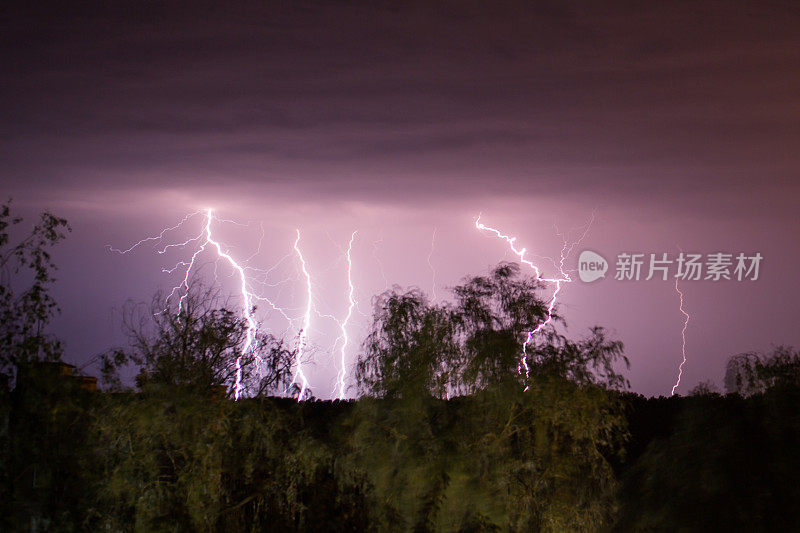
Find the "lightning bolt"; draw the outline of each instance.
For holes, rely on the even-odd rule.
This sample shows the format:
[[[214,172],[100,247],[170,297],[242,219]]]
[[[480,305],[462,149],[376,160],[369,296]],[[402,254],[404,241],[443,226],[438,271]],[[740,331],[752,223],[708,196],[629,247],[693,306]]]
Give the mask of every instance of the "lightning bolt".
[[[307,303],[303,318],[301,329],[299,330],[294,374],[292,384],[297,384],[300,388],[300,392],[298,396],[298,401],[302,400],[308,387],[308,382],[303,372],[302,363],[307,340],[313,306],[313,294],[312,290],[311,277],[308,271],[306,262],[299,247],[301,236],[300,230],[296,229],[296,239],[293,246],[298,259],[300,263],[302,272],[305,278],[307,294]]]
[[[373,242],[372,247],[372,256],[378,265],[382,280],[384,281],[384,290],[388,289],[389,283],[387,278],[385,272],[383,264],[379,258],[377,254],[379,246],[383,244],[383,238],[381,235],[378,240]]]
[[[238,264],[229,254],[223,251],[220,243],[213,239],[211,229],[212,211],[210,208],[207,212],[205,229],[206,237],[206,242],[201,246],[201,250],[208,244],[214,246],[219,257],[224,258],[239,275],[240,287],[244,315],[248,325],[246,336],[246,341],[242,348],[239,356],[236,360],[236,372],[234,393],[234,397],[237,402],[241,394],[241,381],[242,375],[241,358],[250,350],[256,333],[257,327],[253,314],[254,309],[252,302],[251,294],[247,288],[247,279],[243,267]],[[186,273],[187,279],[192,265],[191,262]],[[192,259],[192,264],[197,254],[195,253]]]
[[[559,273],[560,277],[543,278],[537,265],[525,257],[527,249],[515,247],[517,238],[504,234],[496,228],[487,226],[481,222],[481,214],[475,219],[475,227],[480,231],[490,232],[507,243],[510,249],[520,262],[532,269],[538,281],[554,284],[555,288],[547,307],[547,318],[539,324],[532,330],[526,332],[526,337],[523,343],[522,354],[519,366],[520,374],[524,368],[526,380],[529,376],[529,367],[527,361],[527,348],[533,341],[534,337],[552,322],[554,309],[556,305],[558,296],[564,283],[569,283],[573,281],[570,275],[564,268],[565,261],[573,249],[581,242],[588,232],[594,219],[594,211],[591,218],[587,223],[582,234],[578,240],[570,243],[567,237],[563,237],[563,243],[558,264],[551,260]]]
[[[199,210],[185,216],[178,224],[164,229],[157,235],[145,238],[135,243],[125,250],[123,250],[107,245],[109,251],[123,255],[127,254],[142,245],[148,242],[161,242],[168,232],[179,229],[182,226],[190,219],[203,211]],[[169,245],[157,253],[163,254],[169,247],[186,245],[191,241],[187,241],[182,244]]]
[[[340,324],[342,342],[340,348],[340,369],[337,376],[338,384],[338,398],[341,400],[345,398],[346,359],[346,349],[349,341],[348,337],[347,328],[348,323],[352,315],[356,302],[354,296],[354,286],[352,278],[352,258],[351,254],[353,244],[357,231],[353,231],[350,238],[346,254],[347,268],[348,296],[348,309],[345,318]]]
[[[475,227],[480,231],[484,231],[492,233],[497,237],[505,241],[511,250],[518,258],[520,263],[524,264],[533,270],[536,279],[546,283],[551,283],[556,286],[547,308],[547,318],[538,325],[534,329],[527,332],[525,341],[523,343],[523,352],[521,357],[520,366],[524,369],[526,380],[529,376],[529,367],[527,361],[527,348],[535,336],[551,323],[553,319],[553,311],[557,302],[557,298],[563,283],[572,281],[569,275],[563,272],[561,277],[551,278],[543,278],[538,266],[529,260],[525,258],[526,250],[525,248],[518,249],[515,245],[517,238],[502,233],[497,229],[487,226],[481,222],[481,214],[475,219]]]
[[[559,230],[556,227],[556,233],[563,239],[563,244],[560,255],[560,260],[558,266],[559,271],[563,277],[568,277],[564,269],[565,265],[564,264],[574,248],[583,241],[590,230],[594,222],[596,214],[596,209],[593,209],[590,218],[582,228],[582,232],[576,241],[569,241],[569,234],[563,235],[557,231]]]
[[[427,257],[427,263],[431,271],[432,275],[432,301],[436,301],[437,298],[436,293],[436,271],[431,261],[431,259],[435,249],[436,228],[434,228],[431,240],[431,245],[429,253]]]
[[[678,285],[678,280],[676,277],[675,282],[675,289],[679,296],[679,300],[680,304],[679,309],[684,316],[684,324],[681,332],[682,340],[682,347],[681,351],[682,355],[682,361],[679,366],[679,371],[676,383],[674,385],[671,391],[671,395],[674,395],[676,389],[680,384],[682,376],[682,369],[687,360],[686,353],[686,332],[690,318],[690,315],[685,311],[683,306],[684,302],[684,296]]]
[[[254,313],[254,301],[265,301],[291,323],[291,319],[285,311],[273,303],[269,298],[256,294],[248,288],[247,268],[264,273],[265,279],[271,270],[263,271],[241,264],[227,251],[223,248],[223,244],[213,236],[212,222],[241,224],[234,221],[217,218],[212,209],[196,211],[185,216],[178,224],[163,229],[159,234],[142,239],[124,250],[108,246],[110,251],[124,255],[149,242],[162,243],[169,232],[179,229],[198,214],[204,214],[204,221],[200,233],[181,242],[167,244],[156,251],[161,255],[173,248],[182,248],[196,243],[196,247],[187,261],[178,261],[172,268],[163,268],[162,271],[169,274],[182,269],[183,275],[180,283],[173,287],[166,299],[167,307],[169,302],[176,294],[180,294],[177,306],[176,314],[180,317],[185,300],[188,295],[190,279],[193,271],[197,270],[196,263],[199,256],[208,249],[215,252],[218,260],[223,260],[229,264],[238,280],[238,289],[242,302],[242,311],[247,324],[245,341],[235,361],[234,397],[237,401],[243,393],[242,374],[242,359],[252,347],[258,328]],[[259,366],[260,360],[256,359],[257,372],[263,371]],[[257,251],[248,261],[258,253]],[[259,252],[261,244],[259,240]]]

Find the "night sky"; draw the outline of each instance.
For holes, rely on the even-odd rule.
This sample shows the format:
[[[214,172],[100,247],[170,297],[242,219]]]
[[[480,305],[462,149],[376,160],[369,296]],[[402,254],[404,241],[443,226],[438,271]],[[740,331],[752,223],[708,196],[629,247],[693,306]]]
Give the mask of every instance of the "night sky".
[[[563,232],[577,232],[594,215],[594,221],[576,252],[590,248],[613,262],[619,252],[762,253],[759,281],[686,281],[681,285],[690,317],[682,393],[707,378],[720,384],[728,356],[781,344],[800,345],[800,300],[797,202],[800,186],[800,10],[791,2],[617,2],[530,2],[237,3],[236,7],[199,2],[11,2],[3,3],[0,27],[0,194],[28,217],[46,208],[68,218],[75,230],[54,256],[60,267],[55,294],[63,310],[52,328],[66,343],[65,359],[82,366],[103,350],[123,343],[119,311],[128,297],[140,301],[180,281],[161,270],[176,264],[186,253],[159,254],[149,245],[121,257],[106,245],[125,248],[203,207],[244,225],[220,224],[219,234],[233,256],[262,269],[280,262],[266,291],[296,316],[305,300],[292,245],[299,227],[319,313],[343,316],[347,304],[343,250],[354,229],[353,270],[359,304],[352,335],[362,336],[371,311],[370,298],[390,284],[417,286],[441,300],[464,275],[484,273],[498,261],[514,259],[505,243],[475,229],[475,217],[514,236],[534,255],[558,257]],[[571,336],[582,336],[592,324],[604,325],[626,344],[633,390],[646,394],[669,394],[677,373],[683,320],[671,281],[614,281],[612,271],[604,281],[566,284],[560,309]],[[337,332],[328,319],[316,316],[309,336],[318,358],[310,374],[315,395],[328,397],[336,370],[329,350]],[[177,242],[199,233],[203,221],[195,217],[173,235]],[[265,325],[281,333],[280,319],[266,314]],[[229,287],[232,272],[218,268],[221,286]],[[208,255],[201,275],[213,272],[213,257]],[[553,265],[540,258],[546,274]]]

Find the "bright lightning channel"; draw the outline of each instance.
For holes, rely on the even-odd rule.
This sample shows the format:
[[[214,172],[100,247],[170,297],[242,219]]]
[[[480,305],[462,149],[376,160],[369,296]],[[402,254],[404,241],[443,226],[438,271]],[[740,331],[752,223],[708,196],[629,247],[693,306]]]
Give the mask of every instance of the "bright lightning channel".
[[[313,306],[313,295],[312,290],[311,277],[307,269],[307,265],[299,246],[301,235],[300,230],[296,229],[296,239],[293,246],[301,266],[301,269],[306,281],[307,297],[307,303],[303,318],[303,322],[298,334],[298,340],[295,364],[295,371],[293,377],[292,384],[296,384],[300,387],[300,391],[297,400],[302,401],[308,387],[308,382],[304,374],[302,367],[302,363],[307,340]]]
[[[431,260],[435,249],[435,242],[437,229],[435,227],[432,234],[431,245],[429,253],[427,257],[427,263],[431,271],[432,275],[432,301],[436,301],[437,298],[436,293],[436,271],[433,265]]]
[[[279,312],[289,323],[291,328],[292,320],[284,310],[276,305],[269,298],[256,294],[248,288],[247,270],[252,270],[264,275],[264,285],[268,275],[277,265],[268,270],[257,269],[240,263],[229,253],[223,249],[223,244],[214,237],[212,226],[213,221],[243,225],[237,222],[218,218],[211,209],[196,211],[187,215],[176,225],[163,229],[159,234],[142,239],[124,250],[108,246],[110,251],[124,255],[149,242],[163,243],[168,232],[178,229],[198,214],[204,214],[204,221],[200,233],[181,242],[168,243],[156,251],[161,255],[173,248],[182,248],[198,242],[188,261],[178,261],[172,268],[162,268],[163,272],[171,274],[177,270],[183,271],[183,277],[180,283],[173,288],[166,299],[167,305],[176,294],[180,294],[177,306],[177,316],[181,313],[189,291],[189,281],[198,257],[205,251],[210,249],[216,252],[218,259],[223,259],[231,266],[239,281],[239,290],[242,300],[242,309],[247,325],[246,338],[235,364],[234,398],[238,400],[243,392],[241,358],[252,348],[258,327],[254,315],[254,301],[265,301],[272,309]],[[263,229],[262,225],[259,250],[244,263],[251,259],[260,252]],[[259,362],[257,358],[256,369],[260,373]]]
[[[123,250],[107,245],[109,251],[123,255],[127,254],[145,243],[150,241],[161,242],[169,231],[175,230],[179,228],[189,220],[199,213],[203,212],[201,209],[185,216],[179,223],[171,227],[164,228],[158,235],[145,238],[135,243],[127,249]],[[177,246],[183,246],[196,239],[191,239],[181,244],[169,245],[157,253],[164,254],[167,248]]]
[[[199,213],[205,212],[205,220],[203,229],[199,235],[179,243],[168,244],[157,252],[164,254],[169,248],[184,247],[193,242],[202,241],[198,248],[193,253],[189,261],[180,261],[170,269],[162,269],[170,274],[180,267],[185,267],[184,276],[180,284],[174,287],[167,298],[167,302],[178,292],[182,293],[179,299],[176,313],[179,316],[183,309],[183,304],[188,294],[190,275],[194,267],[197,257],[210,246],[214,248],[219,258],[225,259],[239,276],[243,311],[247,324],[246,339],[235,362],[236,370],[234,388],[234,398],[238,401],[242,392],[242,374],[241,359],[251,349],[257,328],[256,322],[253,316],[253,301],[254,295],[247,289],[247,280],[244,269],[231,255],[224,251],[221,244],[212,236],[212,221],[216,219],[212,209],[200,210],[186,215],[177,225],[163,229],[158,235],[142,239],[125,250],[108,247],[112,251],[123,255],[150,241],[161,242],[168,232],[179,228],[190,219]]]
[[[242,375],[241,358],[250,350],[256,333],[257,325],[253,315],[254,308],[251,295],[247,288],[247,281],[243,267],[238,264],[229,254],[223,251],[219,242],[213,239],[211,230],[212,210],[208,209],[207,213],[205,230],[206,234],[206,243],[213,245],[216,249],[218,256],[226,259],[233,269],[238,273],[241,285],[240,289],[242,297],[243,312],[248,325],[246,336],[246,341],[241,350],[239,356],[236,360],[236,372],[234,394],[235,400],[238,400],[241,394],[241,381]],[[187,278],[192,266],[191,262],[186,273]],[[197,254],[192,257],[193,262]],[[204,244],[201,249],[206,245]]]
[[[672,388],[671,395],[674,395],[676,388],[680,385],[682,376],[682,370],[684,365],[687,361],[686,352],[686,332],[690,319],[690,315],[685,311],[683,306],[684,302],[684,296],[678,285],[678,280],[676,277],[675,282],[675,289],[679,296],[679,300],[680,304],[679,309],[684,316],[684,324],[681,332],[682,340],[682,347],[681,351],[682,355],[682,361],[679,366],[679,371],[676,382]]]
[[[353,231],[350,238],[346,254],[347,266],[348,298],[348,309],[345,318],[340,324],[342,342],[340,348],[340,369],[337,376],[338,386],[338,399],[345,400],[346,357],[346,350],[349,340],[347,330],[347,326],[352,315],[356,302],[354,296],[355,289],[352,278],[352,249],[354,240],[358,231]]]
[[[389,289],[389,283],[385,273],[384,267],[382,262],[377,254],[379,246],[383,244],[383,238],[381,235],[378,240],[373,242],[372,247],[372,256],[378,265],[382,280],[384,281],[384,290]]]
[[[560,277],[542,278],[539,267],[531,261],[525,258],[526,248],[518,249],[515,244],[517,237],[506,235],[497,229],[487,226],[481,222],[481,214],[475,219],[475,227],[480,231],[486,231],[505,241],[511,250],[518,258],[520,262],[533,270],[537,280],[556,285],[547,307],[547,317],[535,328],[527,332],[523,347],[521,359],[519,367],[524,369],[526,380],[529,376],[529,366],[527,362],[527,348],[534,338],[538,334],[552,322],[554,309],[556,305],[558,296],[564,283],[572,282],[572,278],[564,269],[565,260],[574,247],[585,237],[594,218],[594,214],[580,238],[576,241],[570,244],[564,238],[564,244],[561,250],[560,260],[557,267],[559,271]]]

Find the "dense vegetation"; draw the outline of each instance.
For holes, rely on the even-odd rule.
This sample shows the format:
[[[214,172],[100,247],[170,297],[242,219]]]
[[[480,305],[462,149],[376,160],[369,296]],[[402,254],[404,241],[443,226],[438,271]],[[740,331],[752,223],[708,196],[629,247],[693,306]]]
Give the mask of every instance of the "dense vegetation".
[[[154,393],[90,393],[65,380],[2,399],[6,424],[2,437],[2,530],[13,531],[128,530],[151,531],[226,531],[503,530],[717,530],[792,531],[800,521],[800,464],[796,451],[800,443],[799,390],[793,387],[747,397],[734,394],[649,399],[627,393],[621,396],[630,433],[625,455],[611,460],[612,471],[597,455],[534,443],[536,420],[519,440],[498,434],[500,405],[488,410],[484,399],[433,400],[411,408],[376,400],[298,402],[288,399],[264,398],[234,402],[177,390]]]
[[[46,249],[60,240],[66,223],[47,214],[33,231],[39,240],[23,239],[12,248],[7,232],[8,210],[0,214],[0,252],[4,252],[2,370],[10,385],[0,389],[0,529],[15,531],[485,531],[545,531],[749,529],[787,531],[800,522],[799,462],[795,452],[800,441],[800,352],[783,347],[768,355],[746,354],[730,359],[724,397],[705,384],[688,397],[648,399],[625,391],[623,346],[596,327],[586,339],[568,340],[549,325],[523,351],[526,333],[546,321],[547,307],[538,295],[539,282],[522,275],[515,264],[501,264],[486,276],[470,277],[453,289],[452,303],[431,304],[421,292],[395,289],[376,298],[372,331],[363,344],[356,371],[358,401],[298,401],[270,396],[290,388],[294,348],[269,335],[259,336],[240,360],[246,325],[214,293],[194,284],[178,313],[155,313],[147,307],[129,307],[125,322],[130,346],[103,354],[104,390],[93,391],[58,361],[58,342],[42,333],[55,307],[47,292],[53,272]],[[12,294],[10,280],[32,268],[34,289]],[[238,359],[246,399],[231,400]],[[135,387],[125,388],[119,372],[136,372]]]

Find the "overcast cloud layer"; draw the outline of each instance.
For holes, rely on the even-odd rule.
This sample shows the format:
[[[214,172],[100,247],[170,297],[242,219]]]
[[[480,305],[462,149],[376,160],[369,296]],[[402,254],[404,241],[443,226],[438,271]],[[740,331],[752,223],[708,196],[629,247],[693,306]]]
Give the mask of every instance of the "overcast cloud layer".
[[[769,348],[769,343],[800,342],[795,329],[800,293],[796,279],[800,158],[800,11],[790,2],[673,2],[563,3],[496,2],[336,3],[254,2],[233,7],[213,2],[135,2],[55,4],[10,2],[5,8],[0,28],[3,80],[0,89],[0,191],[26,210],[49,207],[71,218],[76,232],[62,249],[61,296],[65,312],[58,325],[74,361],[82,360],[119,339],[112,324],[90,341],[82,334],[128,296],[144,297],[162,282],[159,264],[142,259],[124,272],[105,255],[104,244],[134,242],[200,207],[212,206],[232,217],[263,222],[275,232],[274,249],[283,251],[296,226],[339,243],[356,227],[364,233],[364,299],[385,286],[371,257],[378,240],[398,283],[428,285],[431,230],[438,227],[437,253],[440,283],[451,284],[504,258],[504,248],[476,237],[471,219],[482,211],[546,256],[559,253],[553,225],[577,227],[596,209],[597,221],[585,244],[609,256],[633,247],[649,252],[674,251],[677,244],[704,252],[760,250],[765,256],[763,279],[755,286],[698,284],[695,290],[691,380],[719,379],[726,357],[737,350]],[[675,332],[681,324],[668,286],[615,284],[569,288],[577,324],[601,323],[616,329],[631,351],[634,387],[646,393],[663,393],[673,371]],[[317,260],[334,273],[335,246]],[[250,234],[240,248],[255,248],[257,237]]]

